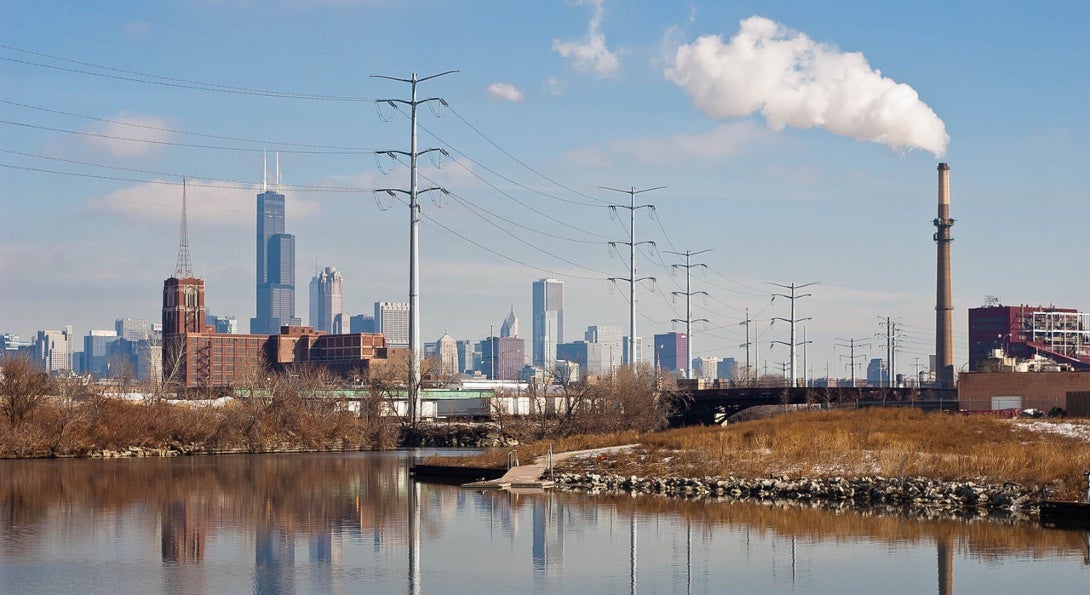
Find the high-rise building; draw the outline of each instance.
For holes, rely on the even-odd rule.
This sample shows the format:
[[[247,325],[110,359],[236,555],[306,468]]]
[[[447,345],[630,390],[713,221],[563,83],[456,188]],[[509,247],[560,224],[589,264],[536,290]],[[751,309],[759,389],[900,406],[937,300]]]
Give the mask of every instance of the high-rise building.
[[[66,326],[64,331],[52,330],[44,330],[38,331],[34,346],[36,358],[47,373],[73,370],[74,334],[71,326]]]
[[[870,386],[889,386],[889,373],[884,359],[878,358],[874,358],[869,361],[867,368],[867,381]]]
[[[372,315],[359,314],[350,317],[350,333],[354,334],[359,333],[375,333],[376,331],[375,319]]]
[[[343,278],[340,272],[333,267],[326,267],[310,281],[310,325],[317,330],[329,333],[340,333],[342,329],[335,329],[334,327],[343,312]]]
[[[479,368],[478,367],[481,355],[479,350],[474,342],[469,340],[459,340],[457,343],[458,367],[458,371],[464,373],[471,373]]]
[[[583,375],[601,375],[608,371],[608,360],[603,351],[603,344],[583,341],[577,341],[569,343],[562,343],[557,346],[557,360],[577,363]]]
[[[602,362],[600,371],[587,370],[587,374],[601,374],[610,373],[622,363],[625,351],[623,330],[620,325],[590,325],[584,333],[584,338],[587,343],[600,344]]]
[[[518,317],[515,314],[512,307],[509,314],[502,324],[500,332],[500,337],[519,337],[521,333],[521,329]]]
[[[459,372],[458,359],[458,349],[457,342],[450,334],[444,334],[437,342],[436,351],[440,364],[440,375],[444,377],[449,377]]]
[[[556,345],[564,342],[563,323],[564,298],[563,281],[550,278],[544,278],[533,283],[532,306],[533,326],[532,330],[533,350],[533,363],[548,370],[552,368],[556,355]]]
[[[130,341],[135,341],[146,340],[150,338],[150,327],[148,321],[144,319],[125,318],[115,320],[115,326],[116,336],[122,339]]]
[[[376,332],[381,333],[386,336],[386,345],[390,347],[409,347],[409,304],[398,302],[376,302],[374,306],[374,321]]]
[[[725,379],[730,381],[734,381],[738,380],[738,372],[739,366],[737,360],[732,357],[725,358],[718,362],[717,367],[717,375],[719,379]]]
[[[256,316],[251,319],[250,333],[278,333],[281,327],[287,325],[299,325],[302,321],[295,316],[295,235],[285,233],[285,196],[266,187],[257,197],[256,230]],[[280,174],[277,167],[277,179]]]
[[[226,334],[238,334],[238,322],[236,318],[232,316],[220,315],[214,315],[209,312],[206,316],[206,323],[210,326],[214,326],[217,333]]]
[[[716,357],[698,357],[692,359],[692,365],[694,374],[693,378],[702,378],[708,380],[715,380],[719,378],[719,370],[718,366],[720,359]]]
[[[508,337],[491,337],[481,342],[481,370],[489,378],[499,380],[517,380],[524,363],[524,340],[520,338]]]
[[[686,367],[686,358],[688,351],[688,337],[685,333],[672,332],[654,335],[654,344],[656,364],[657,369],[670,372],[684,371]]]
[[[118,332],[111,330],[91,330],[84,338],[84,347],[80,371],[87,374],[91,374],[97,377],[107,377],[110,372],[110,345],[119,342]]]

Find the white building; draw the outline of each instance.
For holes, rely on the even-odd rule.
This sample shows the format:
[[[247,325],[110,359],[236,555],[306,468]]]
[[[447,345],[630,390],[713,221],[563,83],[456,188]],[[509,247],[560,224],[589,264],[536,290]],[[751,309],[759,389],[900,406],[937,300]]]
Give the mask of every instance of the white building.
[[[562,281],[550,278],[534,281],[532,295],[532,361],[534,365],[552,370],[556,357],[556,346],[564,341],[563,325],[564,321],[564,285]]]
[[[72,370],[72,356],[74,349],[74,341],[73,330],[71,326],[66,326],[64,331],[52,330],[39,330],[35,342],[35,354],[46,372],[55,372]]]
[[[376,302],[374,306],[374,321],[376,332],[381,333],[385,336],[388,347],[409,347],[409,304],[398,302]]]
[[[450,334],[444,334],[437,342],[436,352],[440,362],[440,375],[443,377],[449,377],[459,372],[458,366],[459,358],[457,341]]]

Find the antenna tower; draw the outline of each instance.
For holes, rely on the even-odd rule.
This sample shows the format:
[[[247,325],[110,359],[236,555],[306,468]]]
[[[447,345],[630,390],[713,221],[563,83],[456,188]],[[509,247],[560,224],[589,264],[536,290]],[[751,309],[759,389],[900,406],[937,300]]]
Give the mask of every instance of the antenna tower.
[[[173,278],[189,278],[193,277],[192,267],[189,246],[189,240],[187,215],[186,181],[183,177],[183,195],[181,217],[179,233],[179,247],[176,268]]]

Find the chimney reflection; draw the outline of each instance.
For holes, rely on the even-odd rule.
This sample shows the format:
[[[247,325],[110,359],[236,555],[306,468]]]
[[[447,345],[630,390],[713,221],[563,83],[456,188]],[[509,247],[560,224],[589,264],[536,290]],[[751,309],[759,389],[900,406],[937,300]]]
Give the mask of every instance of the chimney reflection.
[[[161,554],[163,565],[163,576],[165,591],[172,592],[184,585],[188,592],[203,592],[205,583],[202,562],[204,557],[210,514],[208,506],[181,500],[176,500],[165,505],[161,512]]]

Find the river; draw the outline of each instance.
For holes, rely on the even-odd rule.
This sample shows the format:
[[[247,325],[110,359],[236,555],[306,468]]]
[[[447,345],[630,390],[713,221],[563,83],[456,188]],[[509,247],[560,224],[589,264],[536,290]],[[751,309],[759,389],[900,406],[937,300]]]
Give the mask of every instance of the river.
[[[557,492],[534,494],[471,490],[409,481],[408,467],[415,452],[249,455],[106,460],[0,460],[0,593],[80,595],[134,593],[441,593],[447,595],[490,593],[879,593],[886,595],[929,593],[1086,593],[1090,582],[1087,534],[991,521],[918,520],[787,506],[671,500],[653,496],[590,496]]]

